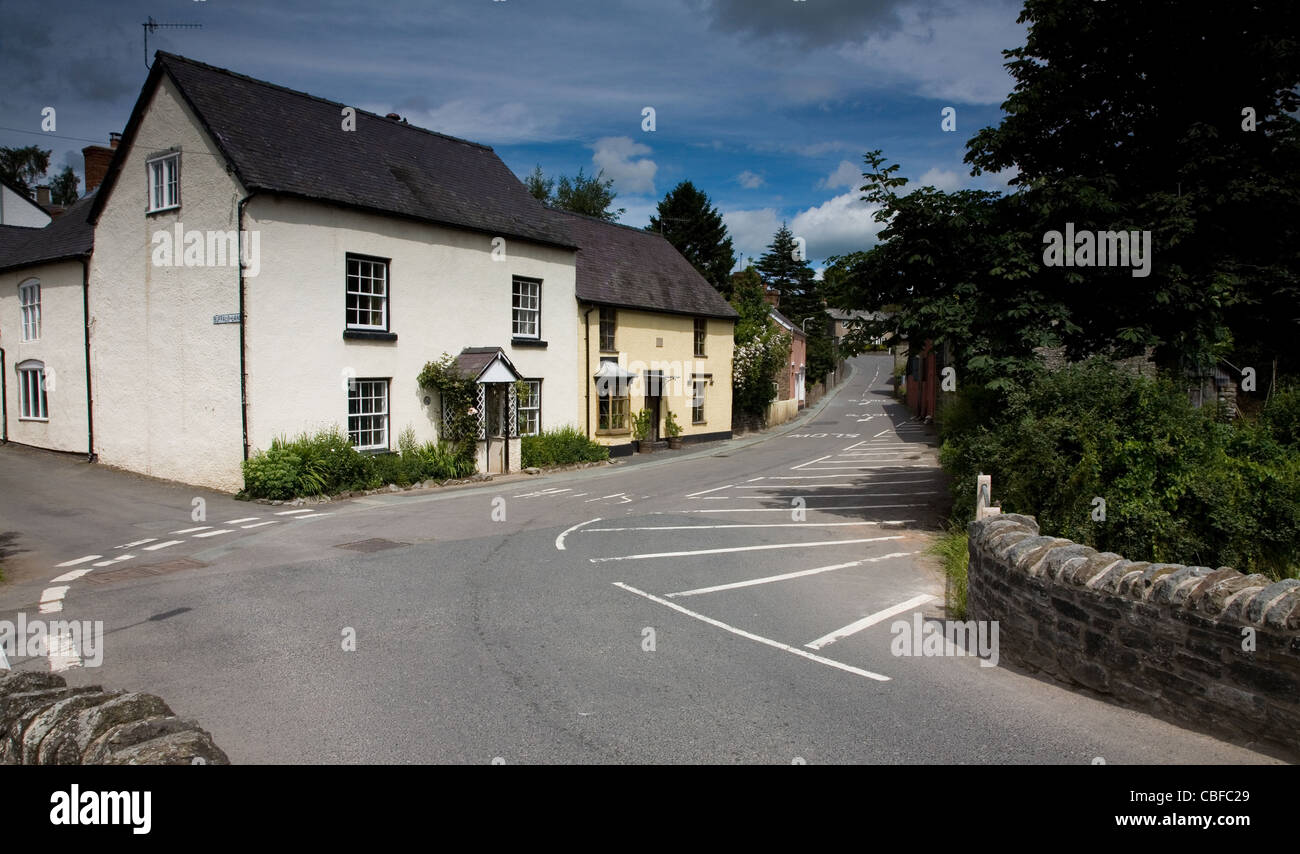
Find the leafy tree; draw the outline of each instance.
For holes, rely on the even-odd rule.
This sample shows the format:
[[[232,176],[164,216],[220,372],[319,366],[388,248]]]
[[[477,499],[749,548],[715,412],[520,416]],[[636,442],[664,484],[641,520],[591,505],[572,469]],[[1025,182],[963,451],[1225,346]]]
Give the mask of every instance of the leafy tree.
[[[747,343],[762,335],[771,325],[770,316],[771,304],[765,299],[765,285],[752,265],[744,270],[731,275],[731,293],[730,302],[739,314],[734,333],[735,343],[740,344]]]
[[[551,204],[555,183],[554,179],[546,178],[539,163],[535,169],[525,180],[525,185],[532,196],[545,204]]]
[[[33,189],[39,178],[45,174],[49,167],[49,159],[52,152],[34,145],[20,148],[0,147],[0,177],[19,187],[29,196],[33,194]]]
[[[647,230],[658,231],[683,254],[701,274],[708,281],[728,299],[731,295],[731,279],[730,272],[737,263],[732,243],[719,211],[711,205],[709,197],[688,181],[683,181],[667,194],[657,207],[657,215],[652,215]]]
[[[1279,0],[1242,4],[1209,4],[1188,15],[1176,0],[1148,0],[1120,3],[1078,3],[1073,0],[1027,0],[1019,20],[1029,25],[1025,46],[1004,52],[1017,86],[1003,106],[1004,120],[970,139],[966,159],[977,173],[1015,167],[1033,240],[1072,221],[1077,230],[1151,230],[1154,261],[1150,277],[1136,279],[1124,268],[1043,268],[1037,275],[1069,310],[1068,344],[1075,353],[1103,352],[1116,340],[1132,351],[1153,344],[1166,366],[1201,360],[1227,348],[1291,356],[1300,315],[1300,106],[1300,40],[1279,34],[1296,32],[1295,4]]]
[[[604,178],[603,169],[595,176],[586,176],[582,168],[572,177],[562,175],[557,179],[545,177],[539,164],[524,182],[530,193],[540,201],[555,208],[598,218],[608,222],[615,222],[625,211],[624,207],[612,211],[611,206],[617,194],[613,189],[613,180]]]
[[[777,291],[780,298],[778,309],[789,318],[798,321],[821,310],[820,300],[816,290],[815,273],[809,264],[800,246],[787,226],[783,223],[756,266],[766,284]]]
[[[54,205],[70,206],[78,200],[78,186],[80,181],[70,166],[66,166],[51,182],[51,199]]]

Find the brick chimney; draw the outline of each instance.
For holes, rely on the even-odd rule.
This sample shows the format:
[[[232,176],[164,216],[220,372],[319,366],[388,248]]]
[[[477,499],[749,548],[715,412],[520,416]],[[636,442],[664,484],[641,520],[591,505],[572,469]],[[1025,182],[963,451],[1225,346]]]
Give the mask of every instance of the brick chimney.
[[[779,291],[773,288],[766,288],[764,296],[766,301],[774,308],[779,308],[779,303],[780,295]]]
[[[89,193],[100,185],[106,175],[109,164],[121,138],[121,133],[110,133],[110,147],[106,147],[94,145],[84,147],[82,151],[85,163],[85,192]]]
[[[36,187],[37,204],[44,208],[51,205],[51,189],[49,185],[41,185]]]

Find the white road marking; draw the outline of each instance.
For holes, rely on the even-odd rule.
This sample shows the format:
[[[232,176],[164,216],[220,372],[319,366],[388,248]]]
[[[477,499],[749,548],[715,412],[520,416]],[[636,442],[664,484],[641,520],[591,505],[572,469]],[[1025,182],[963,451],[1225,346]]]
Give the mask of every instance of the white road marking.
[[[92,571],[90,568],[82,569],[72,570],[57,577],[51,580],[51,583],[71,582],[76,580]]]
[[[706,525],[651,526],[622,527],[612,528],[589,528],[586,532],[619,532],[653,530],[701,530],[739,528],[824,527],[847,526],[873,526],[879,523],[872,521],[859,521],[857,522],[801,522],[779,523],[745,523]]]
[[[598,498],[588,499],[583,503],[588,503],[615,498],[622,498],[624,503],[631,503],[632,499],[626,496],[626,493],[619,493],[617,494],[609,495]]]
[[[94,563],[92,566],[97,568],[106,566],[131,559],[135,556],[131,554],[127,554],[114,558]]]
[[[219,529],[195,535],[195,538],[205,538],[232,532],[228,529]]]
[[[296,516],[291,519],[294,521],[308,520],[325,517],[333,515],[332,513],[322,513],[314,512],[309,515]]]
[[[772,476],[769,480],[818,479],[840,478],[851,477],[863,477],[861,473],[853,474],[801,475],[797,476]],[[925,478],[938,476],[939,470],[934,468],[933,473],[921,472],[901,472],[893,473],[889,476],[921,475]],[[764,486],[739,486],[735,489],[761,489],[770,488],[771,484]],[[860,486],[873,484],[878,482],[870,482],[866,483],[848,484],[844,486]],[[921,481],[908,481],[900,483],[918,483]],[[832,487],[835,484],[824,484]]]
[[[157,538],[147,538],[130,543],[121,545],[114,547],[117,549],[133,548],[156,541]]]
[[[276,524],[279,520],[270,520],[252,524],[246,525],[242,525],[241,528],[248,529],[260,527],[272,524]]]
[[[566,550],[564,543],[565,537],[570,533],[584,526],[601,520],[601,516],[572,526],[559,534],[555,541],[555,547],[559,550]]]
[[[230,520],[224,524],[230,525],[239,524],[258,520],[261,517],[245,517],[240,519]]]
[[[72,637],[70,629],[66,625],[59,627],[58,631],[51,633],[48,639],[47,656],[51,672],[61,672],[74,667],[81,667],[83,663]]]
[[[733,484],[729,484],[724,486],[698,492],[687,495],[686,497],[689,498],[705,495],[709,493],[718,491],[730,488]]]
[[[74,566],[99,559],[104,556],[96,554],[86,556],[73,560],[66,561],[62,563],[57,564],[55,568],[62,568]]]
[[[668,594],[668,598],[674,598],[698,595],[781,581],[842,569],[899,557],[914,555],[916,552],[892,553],[871,558],[759,578]]]
[[[518,494],[511,497],[515,498],[532,497],[537,497],[556,494],[570,491],[572,488],[555,488],[551,488]]]
[[[770,544],[751,546],[731,547],[671,552],[636,554],[611,557],[589,558],[589,562],[601,562],[663,558],[764,550],[796,548],[812,548],[826,546],[844,545],[902,539],[901,535],[882,537],[790,543]]]
[[[884,430],[872,437],[874,439],[889,433],[892,428],[887,428],[889,429]]]
[[[787,507],[769,508],[752,508],[718,507],[714,508],[674,511],[681,513],[726,513],[749,512],[778,512],[789,513],[791,509]],[[870,509],[904,508],[909,507],[924,507],[929,505],[923,503],[903,503],[899,504],[849,505],[840,506],[808,507],[807,510],[837,510]],[[895,520],[908,523],[916,520]]]
[[[274,515],[292,515],[316,512],[312,509],[295,509],[297,510],[279,511]]]
[[[864,670],[827,658],[810,653],[806,651],[735,627],[685,608],[675,603],[633,587],[622,582],[613,582],[616,586],[657,603],[664,605],[686,615],[750,640],[841,670],[878,681],[890,681],[890,677]]]
[[[586,492],[583,493],[578,493],[568,497],[580,497],[590,494]]]
[[[174,531],[169,533],[176,535],[177,534],[183,534],[192,533],[200,531],[208,530],[213,526],[201,526]]]
[[[933,595],[923,594],[912,598],[904,602],[862,618],[844,627],[823,636],[805,645],[806,647],[817,650],[860,631],[893,616],[910,611],[935,599]]]
[[[69,589],[69,585],[61,585],[47,588],[42,592],[39,607],[39,613],[55,613],[62,611],[62,601]]]
[[[169,547],[184,542],[179,540],[171,540],[148,546],[143,549],[146,551],[154,551]]]
[[[791,467],[792,470],[797,470],[812,464],[826,459],[832,455],[828,454],[810,461],[797,465]]]

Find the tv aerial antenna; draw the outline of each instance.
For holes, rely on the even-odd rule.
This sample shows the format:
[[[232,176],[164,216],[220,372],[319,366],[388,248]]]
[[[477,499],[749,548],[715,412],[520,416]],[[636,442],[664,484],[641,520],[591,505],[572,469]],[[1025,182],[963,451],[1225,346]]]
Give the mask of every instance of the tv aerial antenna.
[[[176,29],[197,29],[202,27],[202,24],[177,23],[158,23],[150,15],[146,22],[142,24],[144,43],[144,57],[146,68],[150,68],[148,49],[148,38],[149,34],[161,28]]]

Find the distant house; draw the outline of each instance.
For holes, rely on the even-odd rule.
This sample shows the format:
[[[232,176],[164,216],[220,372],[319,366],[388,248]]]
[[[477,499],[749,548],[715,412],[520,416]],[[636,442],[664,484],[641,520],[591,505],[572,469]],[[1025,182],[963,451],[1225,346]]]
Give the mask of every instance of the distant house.
[[[0,225],[15,227],[41,228],[53,221],[51,215],[35,200],[30,197],[18,186],[0,178]]]
[[[890,316],[883,312],[874,312],[858,310],[850,311],[839,309],[826,309],[826,313],[832,323],[830,332],[837,346],[841,344],[845,336],[857,329],[865,322],[870,321],[882,320]],[[886,343],[886,336],[875,336],[864,343],[880,346]]]
[[[631,453],[632,420],[641,407],[651,412],[650,442],[666,437],[666,418],[672,411],[685,441],[704,441],[731,437],[731,377],[736,311],[665,238],[656,233],[561,211],[551,211],[578,244],[576,296],[578,303],[583,424],[588,436],[610,447],[613,454]]]
[[[362,452],[390,452],[408,426],[421,442],[439,438],[447,415],[436,391],[418,385],[421,367],[447,353],[477,385],[478,465],[485,472],[519,469],[521,435],[586,422],[599,441],[625,448],[633,404],[657,411],[654,431],[662,435],[671,410],[689,438],[729,434],[733,310],[661,236],[551,211],[535,199],[490,148],[159,51],[123,133],[109,146],[84,149],[88,189],[98,189],[43,229],[0,226],[0,355],[5,362],[6,437],[39,447],[80,451],[134,472],[232,491],[243,487],[241,462],[279,436],[337,426]],[[635,384],[599,383],[609,375],[637,380]]]
[[[778,375],[778,388],[777,401],[793,401],[796,409],[803,408],[806,404],[807,336],[800,327],[773,307],[771,311],[772,319],[791,336],[791,350],[787,368]]]

